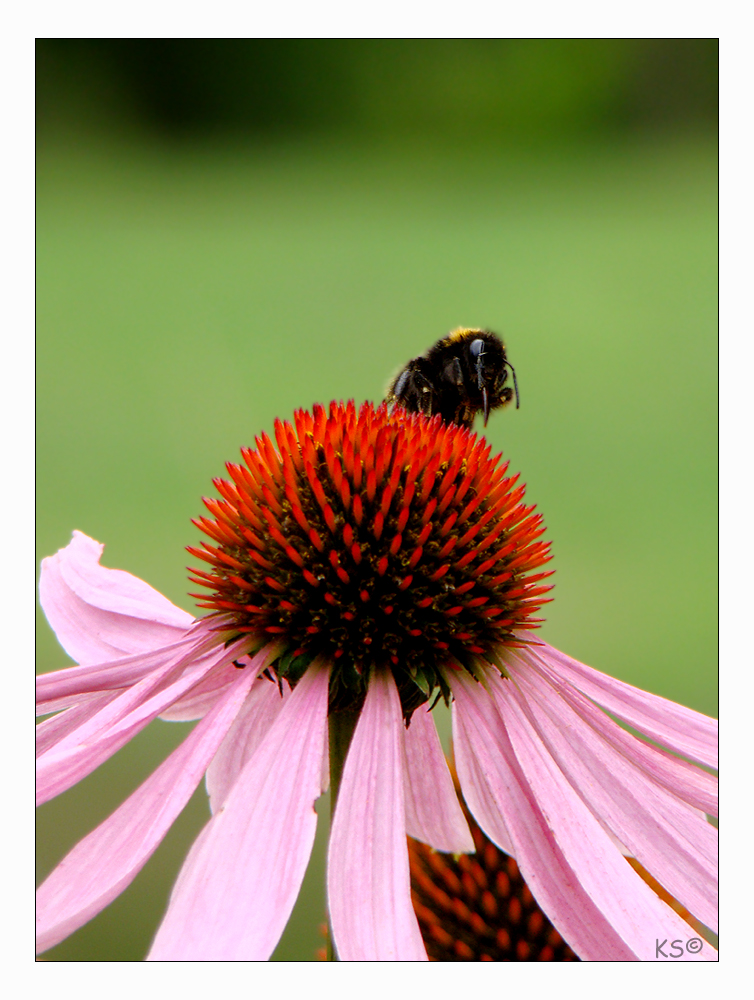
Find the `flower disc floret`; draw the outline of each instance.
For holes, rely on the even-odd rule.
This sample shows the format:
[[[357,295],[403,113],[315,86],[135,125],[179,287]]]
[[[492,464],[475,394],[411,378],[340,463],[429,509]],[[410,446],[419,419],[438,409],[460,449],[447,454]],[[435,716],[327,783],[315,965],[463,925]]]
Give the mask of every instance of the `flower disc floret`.
[[[275,421],[275,442],[265,433],[256,439],[256,449],[242,449],[243,464],[227,463],[229,478],[213,481],[222,499],[203,499],[212,517],[193,522],[213,540],[188,551],[211,566],[209,571],[193,570],[193,581],[213,591],[201,604],[217,614],[229,641],[248,634],[251,648],[278,640],[281,652],[273,667],[293,685],[316,656],[332,663],[330,702],[340,708],[363,698],[372,668],[391,669],[407,716],[439,687],[448,696],[440,668],[450,662],[472,670],[475,655],[494,659],[500,646],[521,644],[520,631],[538,626],[532,616],[544,602],[546,572],[531,575],[550,558],[541,517],[523,503],[524,489],[491,452],[489,444],[466,429],[398,409],[349,402],[295,412],[294,423]]]

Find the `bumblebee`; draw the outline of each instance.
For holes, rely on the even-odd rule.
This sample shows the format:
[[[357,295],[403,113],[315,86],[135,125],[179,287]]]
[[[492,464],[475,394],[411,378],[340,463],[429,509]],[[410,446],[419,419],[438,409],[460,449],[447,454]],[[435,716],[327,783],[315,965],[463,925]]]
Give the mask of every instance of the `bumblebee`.
[[[424,354],[411,360],[392,381],[387,391],[386,400],[391,407],[399,406],[411,412],[421,412],[428,416],[439,413],[444,421],[471,429],[477,413],[482,412],[486,427],[490,412],[509,403],[515,394],[517,409],[519,399],[515,370],[507,359],[504,344],[496,334],[487,330],[458,328],[440,340]],[[514,388],[505,385],[510,369]]]

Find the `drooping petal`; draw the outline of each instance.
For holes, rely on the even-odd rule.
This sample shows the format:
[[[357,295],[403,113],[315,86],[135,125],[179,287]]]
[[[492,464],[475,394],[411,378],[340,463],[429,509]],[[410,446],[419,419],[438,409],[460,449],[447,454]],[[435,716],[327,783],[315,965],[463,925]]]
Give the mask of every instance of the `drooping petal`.
[[[496,827],[487,828],[488,821],[499,814],[512,840],[516,859],[522,874],[539,904],[567,942],[583,960],[626,961],[635,959],[635,955],[595,903],[573,871],[550,824],[538,806],[537,801],[519,766],[499,714],[487,692],[462,672],[447,675],[454,696],[453,709],[454,743],[458,772],[464,798],[485,832],[495,842],[498,836]],[[484,798],[485,814],[476,812],[476,798]]]
[[[39,888],[37,896],[37,951],[44,951],[58,943],[100,911],[125,889],[147,861],[191,796],[246,698],[255,678],[251,671],[239,672],[234,685],[193,730],[187,738],[141,786],[104,822],[75,846]]]
[[[402,713],[398,693],[391,675],[374,671],[345,762],[331,831],[328,855],[328,903],[335,946],[341,961],[409,961],[426,960],[426,953],[411,902],[403,786],[404,755]]]
[[[285,685],[282,694],[275,684],[263,679],[252,691],[207,770],[206,783],[212,814],[219,810],[243,769],[271,727],[292,692]]]
[[[139,682],[156,668],[163,665],[171,654],[195,650],[203,631],[198,623],[182,640],[169,646],[105,663],[65,668],[37,676],[37,715],[43,715],[88,701],[96,692],[110,690],[124,690]],[[226,667],[214,670],[184,697],[180,699],[161,715],[164,721],[191,721],[202,717],[211,707],[224,690],[234,682],[237,670],[231,663]],[[250,657],[241,657],[239,662],[248,663]]]
[[[572,873],[566,884],[577,882],[591,901],[637,959],[650,962],[662,957],[656,951],[657,934],[683,940],[689,935],[689,927],[636,873],[617,850],[599,823],[565,778],[528,720],[520,692],[512,682],[505,682],[495,694],[495,704],[504,727],[504,739],[498,744],[512,764],[514,762],[538,807],[566,864]],[[715,961],[717,956],[713,948],[704,943],[698,954],[688,954],[688,961]],[[558,924],[570,919],[566,912],[552,913],[547,906],[548,916],[570,944],[572,939]],[[521,856],[518,860],[523,874],[541,905],[537,886],[524,864],[523,845],[520,844]],[[517,841],[517,832],[509,808],[508,819],[512,835]],[[583,955],[589,959],[605,956]]]
[[[107,691],[99,693],[81,697],[81,701],[77,704],[67,708],[37,725],[35,733],[37,757],[48,750],[97,713],[118,695],[118,691]]]
[[[718,816],[718,782],[715,776],[695,765],[642,740],[636,738],[618,725],[588,698],[563,679],[540,659],[529,657],[529,650],[518,650],[514,656],[510,650],[505,657],[524,664],[525,668],[538,674],[559,693],[562,698],[574,707],[585,720],[622,755],[643,772],[648,778],[685,802],[704,813]]]
[[[541,678],[511,657],[507,665],[520,691],[519,703],[536,733],[561,771],[601,823],[614,833],[649,873],[688,910],[714,931],[717,927],[717,831],[694,810],[651,782],[605,740],[563,699]],[[488,683],[494,699],[506,710],[506,684],[494,670],[489,670]],[[586,697],[573,693],[586,703]]]
[[[513,684],[501,685],[503,703],[497,702],[518,761],[559,841],[574,871],[597,904],[640,960],[656,960],[656,936],[652,927],[661,926],[676,938],[688,933],[688,925],[639,877],[615,848],[599,823],[567,781],[526,716],[521,694]],[[696,961],[717,960],[716,952],[706,942],[698,954],[689,956]]]
[[[427,706],[423,704],[413,713],[410,724],[405,733],[405,761],[404,784],[406,831],[409,835],[428,844],[436,850],[451,853],[474,853],[475,845],[459,803],[435,725]]]
[[[285,926],[299,890],[313,844],[316,825],[314,802],[320,793],[322,761],[327,734],[328,670],[313,663],[283,706],[279,715],[237,778],[227,798],[192,847],[173,890],[168,910],[148,956],[150,960],[180,960],[249,961],[269,958]]]
[[[87,693],[79,695],[73,695],[59,699],[55,699],[45,702],[37,702],[36,707],[36,717],[48,716],[54,713],[59,713],[69,708],[85,704],[90,701],[99,699],[99,693]],[[116,697],[122,689],[117,689],[111,693]]]
[[[66,668],[38,675],[36,681],[37,715],[46,714],[59,708],[80,703],[82,698],[101,691],[124,689],[132,687],[173,658],[177,659],[186,654],[191,654],[197,649],[197,637],[192,633],[177,643],[109,661]]]
[[[222,667],[214,669],[198,684],[159,715],[162,721],[179,722],[191,721],[202,718],[215,702],[234,681],[239,669],[233,662]],[[242,658],[237,662],[248,664],[250,657]]]
[[[469,717],[459,710],[459,704],[466,704],[457,700],[451,705],[453,725],[453,745],[456,768],[465,802],[478,823],[490,839],[508,855],[515,857],[513,841],[495,795],[492,791],[497,780],[495,770],[483,755],[474,753],[475,728],[483,721],[487,728],[497,726],[497,720],[477,720],[479,705],[474,706],[474,712]]]
[[[83,741],[89,742],[100,730],[108,729],[146,700],[156,691],[162,690],[176,678],[191,680],[187,691],[200,682],[211,667],[227,661],[227,656],[218,657],[218,651],[223,651],[222,639],[205,625],[196,629],[191,642],[176,644],[129,658],[127,670],[133,673],[134,678],[148,666],[148,671],[124,689],[118,686],[118,696],[108,707],[74,732],[65,742],[65,746],[73,746]],[[37,677],[38,690],[42,689],[44,698],[49,694],[59,696],[62,692],[61,687],[56,686],[54,674]],[[240,644],[236,643],[233,648],[240,653]],[[103,665],[100,669],[106,673],[108,665]],[[71,668],[71,670],[86,670],[90,668]],[[64,682],[69,691],[72,685]],[[49,677],[49,684],[41,683]],[[83,689],[79,694],[90,693]],[[85,689],[88,684],[83,682]]]
[[[242,641],[226,648],[219,647],[200,657],[192,664],[187,664],[185,657],[171,658],[165,665],[113,700],[43,754],[37,759],[37,803],[40,804],[61,793],[83,778],[111,756],[177,699],[193,687],[214,667],[220,667],[240,654],[244,645]],[[178,679],[167,683],[179,671],[183,671]]]
[[[627,723],[669,749],[711,767],[718,768],[718,726],[716,720],[664,698],[641,690],[587,666],[546,644],[528,649],[526,655],[539,658],[586,695]]]
[[[102,567],[99,562],[104,546],[76,530],[69,545],[43,561],[40,582],[40,602],[59,641],[68,654],[80,664],[98,663],[168,645],[178,640],[195,620],[141,580],[126,572]]]

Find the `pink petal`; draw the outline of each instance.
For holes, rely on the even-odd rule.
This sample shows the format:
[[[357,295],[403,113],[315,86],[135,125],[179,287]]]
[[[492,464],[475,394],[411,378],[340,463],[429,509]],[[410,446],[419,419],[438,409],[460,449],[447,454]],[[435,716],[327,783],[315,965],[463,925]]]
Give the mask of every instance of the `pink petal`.
[[[218,651],[223,649],[221,636],[216,635],[204,623],[202,628],[196,628],[191,642],[176,644],[129,658],[126,670],[135,677],[144,674],[124,691],[118,684],[119,695],[105,712],[100,713],[67,740],[66,745],[74,746],[77,742],[88,741],[100,730],[108,728],[143,702],[155,691],[163,688],[176,677],[192,679],[192,684],[198,684],[210,666],[216,664]],[[61,685],[55,683],[55,673],[38,678],[38,689],[42,689],[44,697],[50,695],[58,699],[66,689],[70,695],[74,686],[91,688],[90,682],[70,677],[71,672],[91,669],[83,667],[58,672],[69,675],[69,679]],[[112,666],[114,672],[119,672],[119,664],[108,664],[96,669],[102,670],[103,689],[108,690],[104,678]],[[40,683],[49,677],[49,684]],[[77,694],[89,692],[78,690]],[[224,662],[228,657],[220,657]]]
[[[194,729],[186,739],[119,809],[73,848],[42,885],[37,894],[38,951],[43,951],[56,944],[90,919],[120,894],[142,868],[187,802],[242,705],[255,678],[251,671],[238,672],[235,684]]]
[[[167,625],[173,628],[186,628],[192,623],[193,617],[174,605],[166,598],[143,581],[127,572],[102,567],[99,562],[104,546],[79,531],[74,531],[72,540],[67,547],[59,551],[61,573],[66,583],[74,593],[91,606]]]
[[[711,767],[717,768],[718,757],[717,748],[718,728],[717,721],[662,697],[648,693],[587,666],[546,644],[527,650],[529,655],[540,659],[585,694],[627,723],[669,749]]]
[[[410,724],[405,733],[405,758],[404,785],[406,832],[411,836],[428,844],[437,850],[449,853],[474,853],[475,845],[459,803],[434,722],[425,704],[413,713]]]
[[[488,838],[510,856],[515,857],[513,840],[506,824],[499,801],[501,793],[499,786],[500,780],[494,769],[505,771],[504,761],[496,762],[495,766],[477,746],[477,741],[490,735],[482,723],[463,707],[463,698],[459,695],[452,704],[453,744],[455,763],[464,800],[470,811]],[[495,753],[491,746],[491,753]]]
[[[559,768],[595,816],[668,891],[705,924],[715,930],[717,926],[717,831],[696,812],[650,781],[606,741],[540,677],[511,657],[507,665],[520,690],[517,700],[533,729]],[[501,711],[506,711],[506,684],[495,670],[489,670],[488,682],[493,697]]]
[[[264,738],[282,709],[285,701],[292,694],[286,684],[282,694],[275,684],[263,679],[253,689],[207,770],[206,783],[212,813],[216,813],[222,805],[244,767]]]
[[[673,939],[686,939],[690,927],[651,890],[627,863],[598,822],[564,777],[527,719],[525,705],[514,683],[507,681],[496,692],[496,703],[510,743],[500,742],[513,770],[514,764],[521,776],[520,787],[528,784],[530,801],[536,799],[537,806],[565,863],[572,873],[566,884],[578,884],[638,960],[657,960],[656,941],[659,932]],[[540,884],[550,877],[541,864],[534,863],[532,871],[528,871],[530,858],[524,863],[524,844],[519,840],[521,871],[541,905],[545,902],[539,895]],[[582,957],[591,959],[608,957],[603,954],[583,953],[564,928],[573,918],[565,908],[554,911],[545,903],[546,911],[560,931]],[[705,943],[698,955],[689,955],[687,960],[716,960],[716,952]],[[518,836],[509,806],[509,826],[516,842]]]
[[[165,721],[178,722],[191,721],[202,718],[215,702],[234,681],[239,669],[234,663],[228,663],[226,666],[214,669],[183,697],[178,700],[161,713],[160,718]],[[238,662],[248,664],[250,657],[241,657]]]
[[[172,657],[177,658],[188,653],[192,656],[197,644],[197,635],[191,634],[180,642],[107,662],[66,668],[38,675],[36,679],[37,714],[46,714],[54,709],[52,705],[60,707],[80,703],[82,695],[87,696],[100,691],[130,688],[164,664]]]
[[[486,691],[463,672],[455,672],[447,676],[455,698],[453,705],[454,745],[458,770],[464,797],[488,836],[495,841],[496,827],[488,829],[475,810],[475,799],[482,799],[487,810],[486,819],[504,818],[504,830],[510,834],[519,868],[539,904],[567,942],[584,960],[625,961],[634,959],[635,955],[614,929],[575,874],[561,847],[560,840],[539,807],[530,785],[522,773],[499,714]],[[629,866],[611,845],[623,865]]]
[[[313,805],[320,792],[322,760],[327,733],[328,670],[313,664],[288,698],[273,725],[239,775],[223,805],[207,825],[189,853],[174,888],[169,907],[149,955],[150,960],[263,961],[270,956],[284,928],[299,890],[314,841],[316,815]]]
[[[508,855],[515,857],[513,842],[496,798],[492,791],[496,778],[493,767],[485,766],[486,757],[473,753],[472,742],[476,735],[474,727],[483,723],[481,718],[476,718],[481,702],[474,706],[474,713],[468,717],[459,711],[459,704],[463,704],[463,691],[460,703],[457,695],[451,706],[453,731],[453,748],[456,768],[464,799],[470,811],[489,838]],[[498,722],[493,714],[491,721],[485,720],[484,725],[493,730],[497,728]],[[476,695],[475,689],[471,689],[471,694]]]
[[[59,713],[69,708],[85,704],[100,697],[99,696],[100,692],[73,695],[66,697],[43,702],[37,701],[36,708],[36,716],[38,717],[51,715],[53,713]],[[120,692],[117,689],[112,693],[114,697]]]
[[[325,742],[320,781],[320,790],[323,795],[329,788],[330,782],[329,759],[329,737]]]
[[[426,961],[426,953],[411,902],[403,786],[403,763],[404,757],[402,712],[396,687],[391,674],[373,671],[368,691],[344,766],[330,838],[328,857],[328,891],[329,909],[335,945],[341,961]]]
[[[531,671],[535,671],[587,720],[592,728],[596,730],[620,753],[629,760],[654,782],[665,788],[683,801],[705,813],[716,816],[718,812],[718,782],[716,777],[694,765],[635,737],[616,724],[603,711],[550,668],[539,658],[530,657],[529,651],[519,650],[516,657]]]
[[[192,624],[193,618],[170,602],[147,584],[126,572],[104,568],[98,564],[104,546],[79,532],[74,532],[72,541],[55,555],[43,560],[40,582],[40,600],[45,613],[63,648],[79,663],[96,663],[116,659],[126,654],[142,652],[175,642]]]
[[[239,655],[245,642],[241,641],[232,646],[217,648],[197,658],[193,664],[186,663],[186,657],[172,658],[162,667],[116,698],[37,759],[37,803],[41,804],[75,784],[111,756],[171,704],[194,686],[213,668],[222,666]],[[162,687],[174,674],[188,666],[179,679]],[[263,659],[266,654],[263,650],[258,656]]]
[[[36,756],[38,757],[71,733],[83,723],[92,717],[117,696],[117,691],[111,692],[108,691],[81,697],[83,699],[77,704],[43,721],[36,726]]]

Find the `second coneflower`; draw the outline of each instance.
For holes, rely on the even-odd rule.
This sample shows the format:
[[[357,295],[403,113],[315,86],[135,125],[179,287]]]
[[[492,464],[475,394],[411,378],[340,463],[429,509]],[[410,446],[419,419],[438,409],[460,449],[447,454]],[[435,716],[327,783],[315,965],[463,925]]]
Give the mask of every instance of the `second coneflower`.
[[[486,836],[462,804],[475,846],[475,854],[452,855],[433,850],[420,841],[409,837],[409,855],[413,903],[430,961],[578,961],[577,957],[539,907],[522,877],[514,858],[500,851]]]
[[[428,957],[411,902],[406,833],[446,853],[474,851],[430,712],[438,696],[452,702],[456,761],[464,800],[490,839],[515,859],[534,896],[570,947],[583,959],[655,959],[655,939],[687,937],[688,926],[636,873],[623,854],[633,855],[656,880],[708,927],[716,922],[715,832],[703,814],[716,812],[716,782],[684,757],[714,767],[716,730],[713,720],[599,673],[528,637],[546,590],[541,520],[484,440],[459,427],[381,407],[332,404],[275,426],[275,442],[263,435],[216,486],[222,499],[205,501],[212,517],[197,522],[211,540],[190,551],[205,564],[193,577],[206,590],[207,617],[196,622],[135,577],[99,566],[101,546],[77,532],[69,546],[42,564],[42,605],[63,646],[81,665],[39,677],[40,712],[59,712],[40,726],[39,789],[41,802],[75,784],[156,717],[201,720],[186,740],[122,807],[71,851],[39,889],[39,946],[49,948],[108,904],[143,866],[205,772],[213,815],[186,858],[150,954],[151,959],[264,959],[274,950],[298,893],[314,839],[314,803],[332,776],[335,807],[328,854],[328,906],[336,953],[342,960],[416,960]],[[632,737],[595,703],[666,748]],[[706,943],[688,958],[716,957]]]

